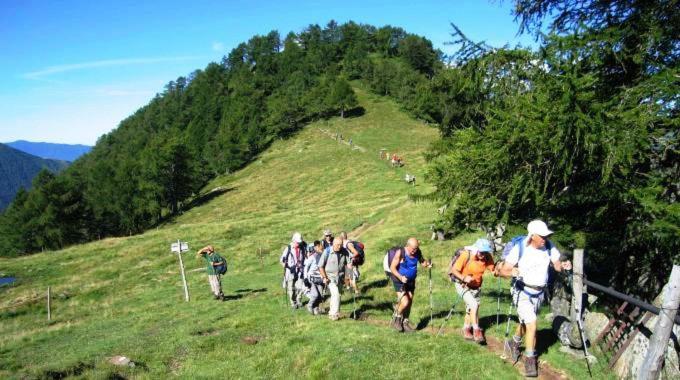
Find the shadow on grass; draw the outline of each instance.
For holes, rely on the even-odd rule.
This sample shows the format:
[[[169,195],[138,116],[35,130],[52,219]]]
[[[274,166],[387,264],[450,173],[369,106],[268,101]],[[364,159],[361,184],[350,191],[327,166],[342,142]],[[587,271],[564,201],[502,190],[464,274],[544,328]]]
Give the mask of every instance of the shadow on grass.
[[[497,317],[496,319],[496,314],[486,316],[479,318],[479,324],[482,329],[486,330],[491,328],[496,325]],[[505,328],[507,324],[508,314],[502,313],[498,317],[499,328]],[[511,330],[510,333],[513,333],[515,327],[518,322],[516,315],[511,315],[511,327],[510,325]]]
[[[235,187],[227,188],[219,187],[204,194],[200,195],[195,198],[189,203],[183,207],[183,211],[185,212],[191,209],[202,205],[225,193],[232,191],[236,189]]]
[[[373,281],[361,287],[361,292],[364,293],[368,291],[369,290],[376,288],[380,288],[385,287],[388,283],[389,282],[387,278],[383,278],[385,279],[377,280]]]
[[[554,333],[551,328],[546,329],[542,329],[537,331],[536,336],[536,354],[540,356],[542,354],[547,352],[550,347],[558,341],[558,337]]]
[[[265,288],[263,288],[255,289],[245,288],[247,289],[239,289],[234,292],[237,293],[248,293],[248,294],[265,292],[269,289]]]
[[[433,321],[437,319],[444,319],[449,315],[450,310],[443,310],[432,314],[433,323],[438,329],[444,321],[444,320],[438,323]],[[430,316],[429,314],[422,317],[419,321],[416,327],[416,330],[420,330],[424,329],[429,326],[430,320]],[[459,313],[462,315],[464,311],[458,310],[458,306],[451,315],[451,317]],[[445,322],[447,324],[451,321],[450,320]]]

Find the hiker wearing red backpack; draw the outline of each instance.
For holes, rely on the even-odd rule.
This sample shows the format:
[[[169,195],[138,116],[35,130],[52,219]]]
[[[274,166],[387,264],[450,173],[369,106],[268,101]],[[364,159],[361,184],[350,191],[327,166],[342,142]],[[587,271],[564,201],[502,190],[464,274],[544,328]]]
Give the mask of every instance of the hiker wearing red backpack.
[[[433,267],[431,261],[426,261],[423,256],[419,248],[419,242],[414,236],[408,239],[406,246],[394,248],[389,251],[385,257],[385,261],[389,262],[389,271],[385,268],[391,279],[398,298],[395,315],[391,324],[391,327],[400,332],[412,332],[416,329],[410,324],[409,317],[414,295],[418,263],[427,268]]]
[[[514,277],[512,293],[520,324],[518,325],[512,340],[509,345],[514,363],[520,359],[520,346],[523,336],[525,343],[525,371],[527,377],[534,377],[538,376],[536,354],[535,349],[536,345],[537,311],[541,304],[548,278],[550,264],[558,272],[571,269],[571,261],[560,261],[560,253],[552,242],[548,239],[553,233],[542,220],[534,220],[527,225],[528,235],[513,245],[508,254],[500,271],[501,275],[505,277]]]
[[[456,291],[466,304],[466,313],[462,333],[465,339],[472,340],[483,345],[485,341],[483,333],[479,325],[479,317],[478,312],[480,303],[481,289],[484,272],[488,270],[494,272],[494,263],[491,253],[493,250],[490,242],[486,239],[480,238],[471,246],[467,246],[462,249],[457,251],[450,266],[449,275],[451,279],[455,284]]]
[[[346,279],[356,295],[359,293],[357,285],[360,275],[359,267],[364,264],[364,244],[358,241],[348,239],[347,233],[343,231],[339,234],[343,241],[343,246],[349,254],[348,264],[346,273],[347,273]]]

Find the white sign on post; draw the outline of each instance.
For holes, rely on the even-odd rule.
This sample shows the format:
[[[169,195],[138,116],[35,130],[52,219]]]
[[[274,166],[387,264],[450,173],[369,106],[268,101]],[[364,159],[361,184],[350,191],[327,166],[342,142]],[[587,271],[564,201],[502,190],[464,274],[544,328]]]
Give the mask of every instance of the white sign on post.
[[[188,288],[185,275],[183,262],[181,253],[189,250],[188,242],[182,242],[178,240],[176,243],[171,243],[171,252],[179,254],[178,255],[182,280],[184,289],[185,297],[186,302],[189,302],[189,297]]]
[[[180,253],[185,252],[189,250],[189,247],[188,242],[179,242],[179,241],[176,243],[172,243],[171,246],[171,252],[176,253]]]

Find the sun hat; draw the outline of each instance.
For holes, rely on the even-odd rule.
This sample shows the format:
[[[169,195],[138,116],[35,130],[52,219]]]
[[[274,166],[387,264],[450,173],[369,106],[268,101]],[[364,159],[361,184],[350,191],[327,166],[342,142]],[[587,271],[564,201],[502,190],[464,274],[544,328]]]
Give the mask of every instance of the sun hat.
[[[301,234],[299,232],[295,232],[292,237],[292,242],[299,243],[303,242]]]
[[[529,234],[535,234],[544,237],[548,236],[553,234],[554,232],[548,229],[547,224],[540,220],[532,220],[528,225],[527,229]]]
[[[491,244],[489,240],[482,238],[478,238],[474,244],[474,247],[480,252],[492,252],[493,250]]]

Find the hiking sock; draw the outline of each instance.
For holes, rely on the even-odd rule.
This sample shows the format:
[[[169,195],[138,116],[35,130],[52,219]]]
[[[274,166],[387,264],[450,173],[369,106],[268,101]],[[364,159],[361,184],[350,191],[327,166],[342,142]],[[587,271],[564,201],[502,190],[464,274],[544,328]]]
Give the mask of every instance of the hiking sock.
[[[531,350],[525,350],[524,355],[527,357],[532,357],[536,356],[536,355],[535,351]]]
[[[480,328],[478,324],[472,324],[473,329],[477,330],[481,329]]]
[[[517,343],[521,343],[522,339],[522,337],[514,335],[513,336],[513,341]]]
[[[471,326],[470,324],[464,324],[463,329],[468,330],[472,327]]]

